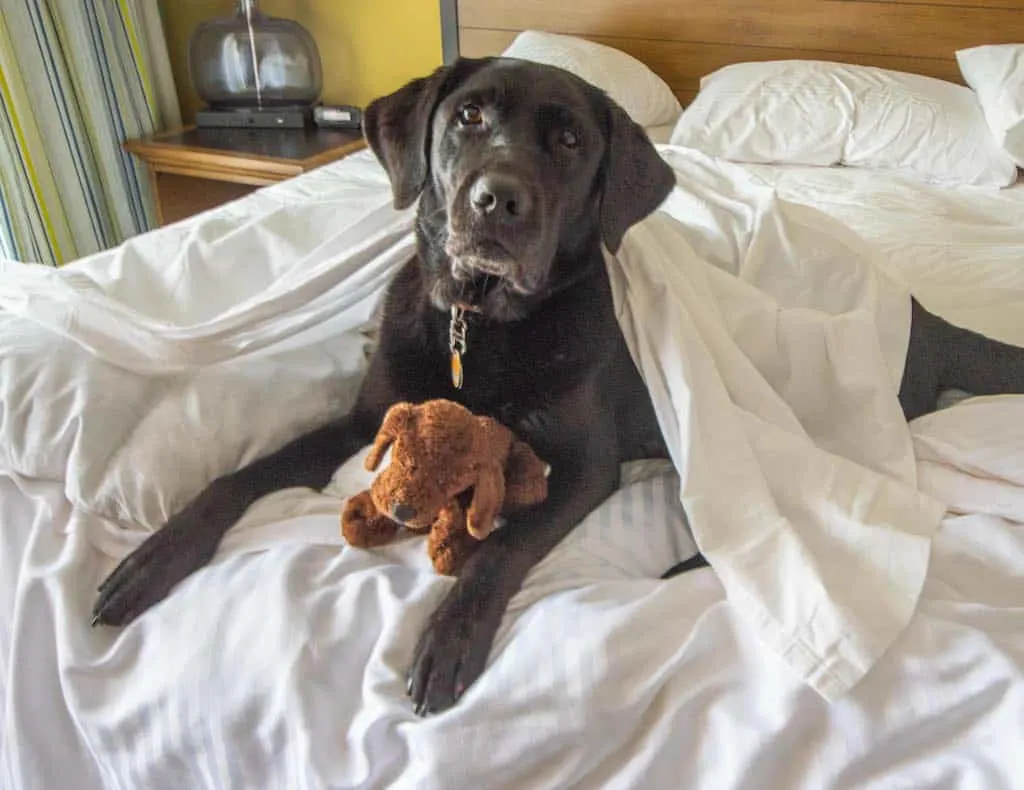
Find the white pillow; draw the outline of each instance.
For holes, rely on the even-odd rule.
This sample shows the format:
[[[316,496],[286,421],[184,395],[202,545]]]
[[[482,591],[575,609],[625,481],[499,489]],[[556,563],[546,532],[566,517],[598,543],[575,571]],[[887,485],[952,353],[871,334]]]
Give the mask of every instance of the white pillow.
[[[1024,44],[1007,44],[982,46],[956,51],[956,57],[964,80],[976,93],[987,121],[997,141],[1018,165],[1024,166]]]
[[[1010,186],[1017,179],[1016,165],[991,136],[978,102],[969,88],[933,78],[870,67],[818,61],[788,60],[728,65],[703,78],[698,96],[677,121],[670,143],[697,149],[708,154],[733,161],[828,166],[841,164],[853,167],[895,171],[944,185]]]
[[[521,32],[502,54],[507,57],[513,57],[563,68],[603,90],[626,111],[635,122],[644,127],[675,123],[682,108],[669,86],[643,63],[621,50],[576,37],[537,31]]]

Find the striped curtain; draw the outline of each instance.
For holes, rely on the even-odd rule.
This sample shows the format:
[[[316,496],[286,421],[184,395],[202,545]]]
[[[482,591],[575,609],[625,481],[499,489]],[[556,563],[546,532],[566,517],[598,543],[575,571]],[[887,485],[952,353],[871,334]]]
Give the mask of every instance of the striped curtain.
[[[155,226],[152,195],[144,170],[120,146],[124,140],[180,124],[180,115],[157,0],[0,0],[0,257],[57,265],[117,244],[129,236]]]

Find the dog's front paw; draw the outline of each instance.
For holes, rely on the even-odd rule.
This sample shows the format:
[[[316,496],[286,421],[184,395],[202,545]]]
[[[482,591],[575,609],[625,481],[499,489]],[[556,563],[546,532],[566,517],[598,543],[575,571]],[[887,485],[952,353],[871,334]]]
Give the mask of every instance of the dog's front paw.
[[[100,586],[99,595],[94,605],[92,624],[126,625],[165,597],[174,586],[211,559],[221,538],[243,509],[239,504],[227,504],[215,491],[208,489],[147,539],[121,562]]]
[[[407,689],[418,715],[424,716],[445,711],[454,705],[466,690],[482,674],[505,608],[497,601],[495,596],[464,577],[458,581],[436,611],[419,640],[409,673]]]

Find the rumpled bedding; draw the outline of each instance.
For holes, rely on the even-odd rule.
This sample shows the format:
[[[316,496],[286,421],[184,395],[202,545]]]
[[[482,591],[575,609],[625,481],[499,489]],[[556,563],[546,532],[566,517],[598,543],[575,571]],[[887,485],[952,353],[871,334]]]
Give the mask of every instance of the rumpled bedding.
[[[932,220],[907,206],[896,218],[826,197],[871,192],[947,201],[965,229],[947,256],[969,259],[986,233],[1022,242],[1019,196],[1005,195],[980,212],[972,195],[857,173],[823,194],[805,187],[825,172],[726,165],[685,149],[661,146],[680,183],[660,212],[634,228],[609,264],[622,329],[651,391],[673,458],[627,466],[622,487],[536,569],[510,607],[485,674],[452,712],[421,722],[404,698],[404,672],[419,630],[450,582],[432,575],[419,538],[371,552],[344,548],[337,525],[341,499],[368,482],[358,457],[343,465],[326,491],[286,490],[261,500],[228,536],[214,561],[126,630],[89,629],[88,613],[96,585],[121,557],[217,475],[262,454],[350,402],[366,364],[383,287],[412,251],[411,212],[394,212],[384,174],[367,153],[356,156],[57,271],[2,263],[0,285],[0,562],[2,566],[3,778],[9,787],[318,787],[747,786],[823,787],[956,777],[1011,776],[1012,759],[985,736],[1021,715],[1021,599],[1012,582],[1024,566],[1019,468],[1024,461],[1020,397],[971,399],[906,426],[895,400],[906,342],[914,228]],[[1005,340],[1020,326],[1024,273],[983,250]],[[698,545],[715,567],[663,582],[656,577]],[[935,757],[954,732],[986,770]]]

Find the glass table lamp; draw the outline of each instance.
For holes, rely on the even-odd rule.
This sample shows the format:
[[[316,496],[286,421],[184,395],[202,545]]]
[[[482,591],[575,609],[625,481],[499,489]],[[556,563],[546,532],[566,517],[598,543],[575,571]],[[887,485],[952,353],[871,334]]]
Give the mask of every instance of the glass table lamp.
[[[188,58],[190,75],[195,89],[202,100],[214,109],[309,107],[318,100],[322,87],[322,68],[317,46],[308,31],[295,21],[268,16],[260,11],[256,0],[237,0],[235,15],[216,19],[199,24],[190,38]]]

